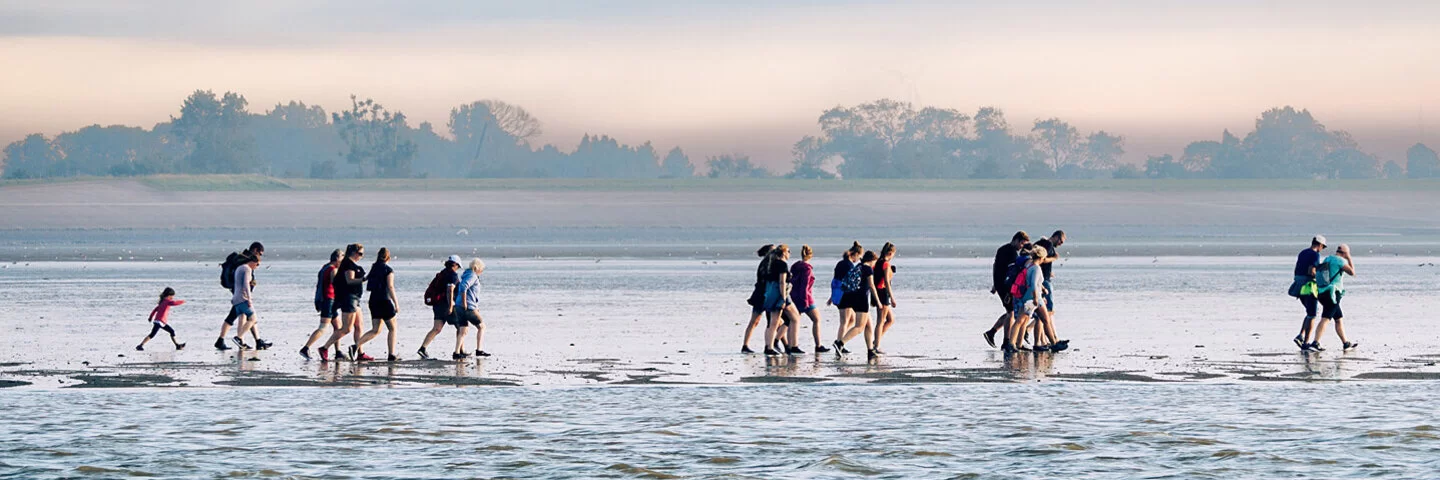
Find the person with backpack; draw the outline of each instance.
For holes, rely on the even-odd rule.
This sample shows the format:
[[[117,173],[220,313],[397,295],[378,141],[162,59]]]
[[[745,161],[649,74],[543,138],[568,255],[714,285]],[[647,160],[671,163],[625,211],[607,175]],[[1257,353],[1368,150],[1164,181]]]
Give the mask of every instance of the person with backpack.
[[[232,297],[232,307],[237,313],[236,321],[238,326],[237,335],[232,339],[240,350],[249,349],[240,335],[255,329],[258,319],[253,303],[252,288],[254,284],[253,273],[258,267],[260,263],[260,256],[251,256],[246,259],[246,263],[236,268],[234,284],[235,288]],[[263,342],[257,337],[257,346],[264,345],[268,346],[268,342]]]
[[[1025,330],[1030,327],[1032,316],[1044,316],[1044,306],[1040,300],[1044,293],[1043,274],[1038,266],[1037,260],[1045,258],[1046,254],[1042,247],[1032,245],[1030,249],[1021,251],[1025,258],[1016,260],[1016,264],[1022,266],[1011,282],[1010,295],[1014,302],[1013,313],[1016,319],[1011,328],[1010,336],[1002,346],[1002,350],[1007,353],[1026,350],[1022,344]],[[1040,342],[1042,332],[1037,330],[1035,342]]]
[[[1013,313],[1014,302],[1010,295],[1010,284],[1006,281],[1010,276],[1010,271],[1021,251],[1028,243],[1030,239],[1027,233],[1023,231],[1019,231],[1012,236],[1010,242],[998,248],[992,266],[992,286],[991,293],[996,295],[1000,300],[1005,311],[990,328],[981,334],[990,347],[996,347],[994,339],[995,334],[1003,329],[1003,339],[1007,342],[1011,335],[1010,328],[1014,320]]]
[[[460,283],[461,256],[451,254],[444,263],[442,270],[435,275],[424,293],[424,303],[432,307],[434,321],[432,328],[426,335],[421,347],[416,351],[419,357],[426,360],[433,359],[427,350],[428,346],[446,325],[456,324],[456,312],[455,307],[458,287]]]
[[[1336,334],[1342,339],[1342,350],[1351,350],[1359,345],[1348,340],[1342,324],[1343,314],[1340,304],[1344,294],[1343,279],[1345,275],[1356,276],[1350,249],[1347,244],[1342,244],[1337,247],[1335,254],[1325,258],[1316,266],[1316,288],[1318,300],[1322,310],[1319,321],[1314,325],[1314,332],[1310,337],[1309,350],[1324,351],[1319,342],[1323,335],[1326,322],[1334,320]]]
[[[337,269],[332,283],[335,289],[336,302],[340,313],[340,326],[322,346],[322,350],[335,346],[335,358],[339,360],[371,360],[371,358],[357,358],[357,346],[351,345],[351,355],[347,356],[339,347],[339,342],[344,336],[353,332],[357,341],[360,335],[359,328],[362,314],[360,305],[366,271],[356,263],[364,257],[364,246],[358,243],[347,245],[344,258]]]
[[[856,241],[842,254],[842,258],[836,263],[831,283],[831,293],[826,305],[836,306],[838,310],[839,322],[836,340],[832,343],[833,351],[839,356],[850,352],[844,346],[844,339],[853,327],[856,313],[844,303],[844,297],[846,292],[847,280],[852,280],[851,273],[854,273],[852,285],[858,288],[859,282],[859,273],[858,266],[864,251],[862,246]]]
[[[167,286],[160,295],[159,302],[149,315],[148,319],[152,324],[152,330],[134,349],[143,352],[145,344],[155,336],[161,329],[168,333],[177,351],[184,349],[186,344],[178,342],[175,331],[168,323],[168,312],[171,307],[185,304],[183,300],[174,299],[175,291]]]
[[[781,339],[782,319],[791,303],[788,293],[789,284],[788,279],[789,272],[788,261],[789,247],[784,244],[779,244],[772,249],[762,265],[760,279],[764,282],[765,290],[762,306],[767,319],[764,354],[768,356],[780,355],[798,348],[793,345],[788,345]],[[777,345],[785,350],[776,349]]]
[[[873,347],[877,354],[886,353],[880,348],[882,338],[894,323],[894,310],[896,304],[892,294],[893,275],[896,269],[891,263],[896,253],[896,246],[892,243],[886,241],[880,252],[874,274],[878,304],[874,305],[878,308],[877,313]]]
[[[855,336],[863,333],[867,351],[867,358],[873,360],[879,355],[873,348],[873,329],[869,319],[869,304],[880,304],[874,283],[874,266],[879,256],[873,251],[866,251],[857,263],[848,271],[842,287],[845,291],[841,303],[842,307],[851,310],[856,318],[854,325],[841,339],[839,345],[849,342]]]
[[[397,334],[395,320],[399,312],[398,303],[394,286],[394,271],[388,264],[391,258],[388,248],[383,247],[378,251],[377,259],[367,277],[366,289],[370,292],[369,303],[372,319],[372,329],[364,333],[356,342],[356,353],[363,358],[370,357],[363,352],[364,345],[378,335],[382,324],[387,330],[387,361],[392,362],[399,360],[395,353]]]
[[[1306,315],[1303,320],[1300,331],[1291,341],[1303,351],[1309,350],[1310,336],[1317,310],[1318,300],[1315,283],[1317,267],[1321,260],[1320,254],[1325,250],[1327,239],[1322,235],[1315,235],[1309,247],[1299,252],[1294,270],[1294,278],[1287,292],[1291,297],[1297,298],[1305,309]]]
[[[773,244],[766,244],[758,249],[756,253],[762,259],[756,271],[756,281],[751,295],[746,301],[752,308],[751,315],[744,334],[741,353],[750,354],[755,352],[747,345],[764,313],[763,304],[765,292],[765,286],[762,278],[763,272],[769,261],[769,255],[774,246]]]
[[[322,266],[317,275],[316,288],[314,296],[314,305],[320,317],[320,324],[312,333],[303,347],[299,350],[299,354],[307,360],[311,359],[309,349],[325,332],[328,326],[332,331],[339,330],[338,313],[338,307],[335,302],[335,291],[333,283],[334,274],[340,263],[343,253],[339,248],[331,253],[329,262]],[[322,361],[328,361],[328,350],[321,348],[319,352]]]
[[[232,252],[221,265],[220,284],[234,295],[235,289],[234,279],[236,270],[242,265],[246,264],[249,258],[253,257],[258,258],[264,255],[264,245],[257,241],[252,243],[247,249],[241,252]],[[229,349],[225,341],[230,329],[241,314],[232,306],[222,324],[219,336],[213,346],[218,350],[224,351]],[[253,330],[249,332],[256,342],[256,348],[263,350],[268,349],[272,344],[259,338],[258,331]],[[248,345],[243,343],[243,337],[246,331],[240,331],[237,337],[242,339],[236,346],[248,349]],[[251,281],[248,286],[252,291],[256,285],[254,278],[254,272],[251,272]]]

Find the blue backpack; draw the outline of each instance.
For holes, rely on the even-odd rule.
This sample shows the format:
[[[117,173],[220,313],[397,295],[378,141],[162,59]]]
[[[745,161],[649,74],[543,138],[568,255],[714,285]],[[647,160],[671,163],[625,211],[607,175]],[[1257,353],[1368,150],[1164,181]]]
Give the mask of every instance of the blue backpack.
[[[855,263],[847,273],[846,277],[843,279],[841,287],[846,292],[855,292],[861,290],[861,272],[863,264],[861,263]]]

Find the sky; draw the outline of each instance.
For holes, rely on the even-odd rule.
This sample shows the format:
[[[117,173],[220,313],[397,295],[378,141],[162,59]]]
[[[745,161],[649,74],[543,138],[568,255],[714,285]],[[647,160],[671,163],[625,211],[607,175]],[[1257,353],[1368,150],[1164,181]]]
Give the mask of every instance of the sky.
[[[983,105],[1003,108],[1015,130],[1026,130],[1034,120],[1059,116],[1084,132],[1100,130],[1125,135],[1129,161],[1180,151],[1189,140],[1218,139],[1224,128],[1243,136],[1263,109],[1287,105],[1308,109],[1330,128],[1350,131],[1365,149],[1387,160],[1403,160],[1404,149],[1417,142],[1440,145],[1440,1],[1060,1],[1050,0],[917,2],[907,1],[732,0],[723,2],[576,0],[491,1],[253,0],[242,2],[202,0],[0,0],[0,144],[37,132],[51,135],[93,124],[153,125],[177,114],[183,97],[198,89],[241,92],[257,113],[293,99],[338,111],[353,93],[404,112],[415,124],[427,120],[443,131],[450,108],[480,99],[499,99],[525,107],[545,123],[539,141],[572,150],[584,133],[604,133],[634,145],[652,140],[660,151],[679,144],[694,158],[725,153],[745,153],[768,166],[788,165],[791,144],[818,131],[816,120],[825,109],[887,98],[972,112]]]

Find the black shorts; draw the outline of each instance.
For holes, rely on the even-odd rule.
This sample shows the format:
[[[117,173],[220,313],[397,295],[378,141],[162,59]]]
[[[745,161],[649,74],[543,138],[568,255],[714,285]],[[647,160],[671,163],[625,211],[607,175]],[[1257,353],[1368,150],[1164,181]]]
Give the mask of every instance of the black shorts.
[[[478,326],[483,323],[481,318],[476,310],[465,310],[463,311],[458,311],[453,318],[452,324],[457,327],[461,327],[469,325]]]
[[[335,300],[338,305],[339,311],[345,313],[354,313],[359,311],[361,300],[359,296],[355,295],[347,295],[342,297],[337,297]]]
[[[869,313],[869,303],[867,291],[861,290],[860,291],[848,292],[844,293],[841,300],[840,308],[845,309],[850,309],[857,313]]]
[[[397,313],[394,305],[390,302],[388,298],[379,298],[372,296],[368,303],[373,319],[391,319],[395,318]]]
[[[239,315],[236,308],[233,304],[224,320],[224,324],[234,326],[235,322]]]
[[[1316,297],[1311,295],[1303,295],[1298,297],[1305,309],[1307,317],[1315,317],[1317,314],[1317,303],[1318,301]]]
[[[432,310],[434,314],[434,321],[442,321],[448,324],[454,324],[454,313],[450,305],[444,304],[438,304],[436,305],[432,305]]]
[[[1014,304],[1013,299],[1009,292],[1005,289],[996,289],[996,294],[1005,309],[1006,313],[1014,313]]]
[[[1338,319],[1343,319],[1343,312],[1340,305],[1340,301],[1343,295],[1339,294],[1332,295],[1331,293],[1319,293],[1319,302],[1322,308],[1321,318]]]
[[[877,291],[877,295],[879,298],[879,305],[872,305],[877,307],[890,305],[891,301],[891,291],[887,288],[878,288]]]

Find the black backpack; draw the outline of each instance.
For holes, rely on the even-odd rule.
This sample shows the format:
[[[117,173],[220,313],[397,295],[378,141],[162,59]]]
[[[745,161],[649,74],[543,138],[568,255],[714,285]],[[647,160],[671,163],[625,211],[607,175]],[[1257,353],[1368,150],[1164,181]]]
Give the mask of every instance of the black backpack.
[[[220,283],[225,289],[233,291],[234,285],[235,273],[239,266],[245,263],[246,257],[238,252],[232,252],[220,265],[222,269],[220,279]]]

